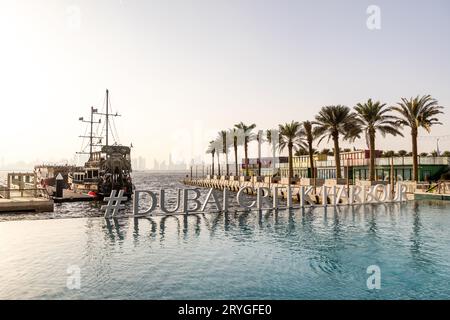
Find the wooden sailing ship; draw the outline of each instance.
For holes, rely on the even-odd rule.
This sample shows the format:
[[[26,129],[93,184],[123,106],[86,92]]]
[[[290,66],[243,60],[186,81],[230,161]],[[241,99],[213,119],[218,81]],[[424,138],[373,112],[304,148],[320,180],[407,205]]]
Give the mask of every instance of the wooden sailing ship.
[[[116,142],[113,144],[109,144],[109,137],[110,121],[112,117],[117,117],[120,115],[110,113],[109,91],[106,89],[106,109],[105,113],[99,113],[97,108],[91,107],[90,121],[83,118],[78,119],[90,125],[90,132],[88,136],[80,136],[85,139],[89,138],[89,152],[82,151],[77,154],[87,154],[89,157],[82,170],[73,171],[69,174],[68,181],[70,188],[75,192],[86,194],[100,199],[111,194],[111,190],[124,191],[124,195],[130,198],[133,191],[133,187],[131,175],[132,170],[131,163],[131,147],[120,145]],[[105,136],[94,136],[94,125],[100,125],[103,117],[105,120]],[[105,140],[105,144],[101,143]]]

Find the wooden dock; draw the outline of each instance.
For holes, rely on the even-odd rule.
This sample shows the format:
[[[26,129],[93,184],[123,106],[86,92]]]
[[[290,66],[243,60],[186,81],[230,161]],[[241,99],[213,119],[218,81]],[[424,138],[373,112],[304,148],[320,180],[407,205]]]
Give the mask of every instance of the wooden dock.
[[[84,194],[74,192],[70,190],[63,190],[63,197],[55,197],[55,187],[49,186],[45,188],[38,187],[35,173],[9,173],[8,176],[7,185],[4,186],[0,186],[0,212],[54,212],[54,203],[88,201],[92,201],[96,199]]]
[[[43,189],[38,189],[36,181],[36,174],[31,172],[32,173],[8,173],[6,185],[0,185],[0,213],[11,212],[15,213],[18,212],[53,212],[54,208],[54,202]]]
[[[0,213],[7,212],[25,212],[29,211],[36,212],[53,212],[54,208],[54,203],[51,199],[41,198],[16,198],[8,199],[0,198]]]
[[[89,196],[85,194],[77,193],[71,190],[65,189],[63,191],[63,197],[58,197],[54,196],[55,192],[55,188],[48,185],[47,189],[48,193],[55,203],[74,202],[82,202],[93,201],[96,199],[93,197]]]
[[[87,195],[76,193],[70,190],[64,190],[62,198],[52,197],[12,197],[9,199],[4,198],[0,196],[0,213],[23,212],[54,212],[54,203],[73,202],[92,201],[96,200],[94,198]]]

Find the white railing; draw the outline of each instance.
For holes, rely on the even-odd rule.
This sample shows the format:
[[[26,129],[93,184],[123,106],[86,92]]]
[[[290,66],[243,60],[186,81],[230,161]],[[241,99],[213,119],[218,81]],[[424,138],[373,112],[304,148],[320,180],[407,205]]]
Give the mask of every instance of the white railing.
[[[368,166],[370,161],[369,159],[343,159],[345,160],[341,160],[340,165],[341,163],[341,167],[352,166]],[[335,167],[335,160],[328,160],[324,161],[317,161],[316,164],[317,167]]]

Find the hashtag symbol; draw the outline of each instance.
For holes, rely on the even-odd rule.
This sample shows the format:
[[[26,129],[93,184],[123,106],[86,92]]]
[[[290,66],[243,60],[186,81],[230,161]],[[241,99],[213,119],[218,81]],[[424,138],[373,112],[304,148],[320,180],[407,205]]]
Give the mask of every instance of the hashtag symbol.
[[[107,219],[111,213],[111,217],[113,217],[118,213],[120,209],[125,209],[125,206],[121,204],[122,202],[128,200],[126,199],[128,198],[123,196],[124,191],[120,189],[118,196],[116,197],[117,190],[112,190],[110,196],[105,198],[104,200],[107,201],[107,205],[103,205],[100,210],[105,210],[105,215],[103,216]]]

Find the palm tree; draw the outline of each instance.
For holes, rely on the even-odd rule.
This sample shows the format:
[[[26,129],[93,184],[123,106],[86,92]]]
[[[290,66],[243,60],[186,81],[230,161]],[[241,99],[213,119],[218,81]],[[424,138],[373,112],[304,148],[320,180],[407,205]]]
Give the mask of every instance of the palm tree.
[[[433,150],[429,155],[429,156],[434,157],[439,157],[440,155],[438,150]]]
[[[289,167],[288,172],[289,182],[290,184],[293,177],[293,149],[297,150],[301,148],[305,149],[306,145],[302,138],[301,133],[301,123],[292,121],[291,123],[287,123],[284,125],[279,125],[280,138],[280,142],[279,147],[281,151],[287,147],[288,149],[288,159]]]
[[[216,142],[213,140],[209,142],[209,147],[208,145],[207,153],[210,153],[212,156],[212,164],[211,169],[212,167],[211,175],[214,176],[214,158],[216,150]]]
[[[221,150],[225,155],[226,174],[227,176],[229,175],[228,156],[228,146],[227,135],[227,131],[223,130],[222,129],[219,133],[218,140],[220,144],[220,148]]]
[[[333,139],[334,145],[334,154],[336,166],[336,179],[342,179],[340,159],[339,136],[342,135],[345,140],[353,140],[358,137],[361,130],[358,125],[358,121],[356,120],[356,116],[347,106],[337,105],[335,106],[327,106],[323,107],[315,118],[315,122],[316,126],[314,130],[314,134],[319,139],[319,144],[324,138]]]
[[[258,132],[256,136],[256,139],[258,143],[258,176],[261,176],[261,145],[263,142],[264,141],[263,136],[263,132],[262,130]]]
[[[365,132],[366,140],[370,150],[369,180],[372,182],[375,181],[375,140],[377,131],[381,133],[384,138],[388,134],[395,136],[397,135],[404,136],[398,129],[396,122],[399,118],[388,114],[389,110],[386,106],[378,101],[374,102],[370,99],[364,103],[358,103],[354,108],[356,112],[360,127]]]
[[[304,121],[302,124],[301,134],[305,137],[308,146],[308,150],[310,166],[311,171],[310,176],[313,180],[314,182],[316,177],[314,160],[314,154],[313,141],[315,140],[314,129],[314,123],[310,121]]]
[[[395,155],[395,151],[391,150],[387,150],[389,151],[384,151],[382,155],[384,157],[394,157]]]
[[[407,156],[408,152],[405,150],[400,150],[397,152],[398,156],[404,157]]]
[[[272,145],[273,141],[272,140],[272,133],[273,131],[277,132],[279,130],[273,130],[267,129],[266,132],[266,138],[269,144]],[[275,143],[275,145],[278,145],[281,140],[281,138],[282,137],[278,136],[278,142]]]
[[[215,152],[217,155],[218,174],[220,177],[221,175],[221,171],[220,158],[220,154],[222,150],[221,149],[221,142],[219,138],[218,137],[215,141],[214,139],[215,148]]]
[[[320,154],[329,155],[330,151],[330,149],[326,148],[325,148],[321,150],[320,153]]]
[[[272,130],[268,129],[266,131],[266,138],[269,144],[270,146],[272,142]]]
[[[238,149],[239,139],[238,141],[239,133],[239,132],[237,128],[233,128],[229,130],[228,134],[232,141],[234,151],[235,165],[235,176],[238,176],[238,154],[237,156]]]
[[[248,160],[248,144],[253,138],[252,131],[256,126],[256,124],[247,125],[242,122],[239,122],[241,123],[235,125],[235,128],[241,130],[241,134],[243,134],[244,140],[244,151],[245,171],[245,175],[247,176],[249,175]]]
[[[308,155],[308,150],[304,149],[299,149],[294,152],[294,156],[298,157],[300,156],[304,156]]]
[[[266,138],[269,144],[272,148],[272,176],[274,176],[277,174],[275,168],[276,158],[275,160],[276,153],[276,149],[279,145],[280,139],[280,137],[277,132],[278,138],[278,141],[272,141],[276,139],[276,137],[273,137],[273,133],[278,131],[277,130],[273,130],[267,129],[266,132]]]
[[[421,127],[425,129],[428,133],[431,131],[431,126],[437,124],[441,124],[437,116],[442,113],[441,109],[444,107],[438,105],[438,101],[434,99],[429,95],[425,95],[421,97],[412,98],[408,99],[402,97],[402,101],[392,108],[400,114],[401,118],[397,123],[400,125],[408,126],[411,130],[413,165],[413,177],[414,181],[418,181],[418,152],[417,143],[418,129]]]

